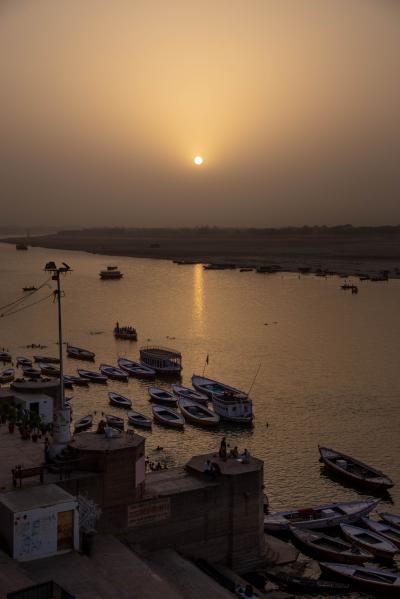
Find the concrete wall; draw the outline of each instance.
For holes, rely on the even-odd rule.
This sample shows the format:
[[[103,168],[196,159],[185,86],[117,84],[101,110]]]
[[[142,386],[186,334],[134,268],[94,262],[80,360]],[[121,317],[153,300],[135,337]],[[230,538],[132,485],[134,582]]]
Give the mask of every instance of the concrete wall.
[[[20,512],[14,514],[13,530],[14,530],[11,552],[12,557],[18,561],[27,561],[46,557],[58,554],[57,545],[57,513],[65,511],[74,510],[74,549],[79,549],[79,517],[76,500],[63,503],[42,508],[36,508],[28,511]]]

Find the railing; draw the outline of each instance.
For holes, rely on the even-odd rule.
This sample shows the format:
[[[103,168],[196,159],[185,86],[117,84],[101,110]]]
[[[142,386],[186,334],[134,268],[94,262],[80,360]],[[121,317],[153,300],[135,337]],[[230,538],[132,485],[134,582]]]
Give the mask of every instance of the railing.
[[[78,599],[78,597],[72,595],[53,581],[47,581],[49,582],[39,584],[16,591],[7,593],[6,599]]]
[[[166,352],[173,355],[174,357],[181,358],[181,354],[179,351],[173,350],[173,349],[161,346],[146,346],[141,348],[140,347],[140,352],[144,351],[145,352],[155,352],[153,353],[162,352]]]

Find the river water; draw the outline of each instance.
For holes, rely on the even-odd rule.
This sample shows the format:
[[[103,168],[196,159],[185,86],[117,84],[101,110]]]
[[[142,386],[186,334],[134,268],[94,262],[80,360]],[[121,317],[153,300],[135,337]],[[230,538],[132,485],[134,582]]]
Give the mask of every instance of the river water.
[[[399,366],[400,344],[400,279],[382,283],[362,282],[357,296],[340,289],[341,279],[286,273],[271,275],[234,271],[204,271],[201,265],[179,266],[168,261],[101,256],[92,254],[33,248],[26,252],[16,251],[13,245],[0,244],[0,305],[19,297],[23,286],[42,283],[47,277],[43,270],[46,261],[67,262],[74,271],[63,279],[63,308],[65,341],[96,351],[96,366],[102,362],[115,363],[119,355],[137,359],[140,345],[159,344],[180,350],[183,357],[182,384],[189,385],[192,373],[202,374],[208,354],[207,375],[251,392],[255,416],[255,427],[250,430],[223,425],[216,431],[206,431],[187,425],[182,433],[154,425],[151,433],[145,433],[147,453],[152,460],[160,460],[170,465],[182,464],[193,454],[217,449],[221,436],[225,434],[230,445],[249,449],[251,453],[265,461],[265,482],[271,510],[307,506],[337,500],[353,500],[364,494],[338,484],[320,472],[318,444],[334,447],[374,465],[393,477],[398,484],[381,504],[386,511],[400,511],[400,381]],[[0,319],[0,345],[10,349],[14,356],[41,353],[25,347],[33,343],[47,345],[44,354],[57,354],[57,316],[55,304],[49,299],[16,314]],[[131,378],[128,384],[108,382],[107,387],[91,385],[88,389],[76,388],[71,392],[74,420],[88,413],[121,413],[108,405],[107,390],[114,390],[130,397],[138,410],[151,415],[146,382]],[[112,331],[117,320],[121,324],[132,324],[138,329],[138,343],[115,340]],[[125,277],[118,281],[100,281],[98,272],[109,264],[118,264]],[[48,295],[51,288],[45,287],[25,303],[30,304]],[[67,358],[64,371],[68,374],[76,374],[77,363]],[[154,451],[157,446],[164,447],[162,452]]]

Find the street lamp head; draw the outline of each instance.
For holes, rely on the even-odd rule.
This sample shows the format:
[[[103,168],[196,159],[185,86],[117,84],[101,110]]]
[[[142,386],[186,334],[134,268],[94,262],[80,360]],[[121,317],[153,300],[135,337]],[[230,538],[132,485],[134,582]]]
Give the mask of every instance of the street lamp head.
[[[54,261],[49,261],[51,262],[46,263],[44,270],[47,271],[52,271],[57,270],[57,269],[56,265]]]

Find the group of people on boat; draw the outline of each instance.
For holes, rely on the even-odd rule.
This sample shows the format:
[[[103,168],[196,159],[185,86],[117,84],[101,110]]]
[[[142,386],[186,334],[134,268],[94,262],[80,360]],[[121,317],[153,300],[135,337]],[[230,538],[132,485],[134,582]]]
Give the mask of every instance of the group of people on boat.
[[[123,334],[134,335],[136,334],[136,330],[134,327],[130,326],[123,326],[121,327],[118,322],[117,321],[114,330],[114,332],[117,334]]]

